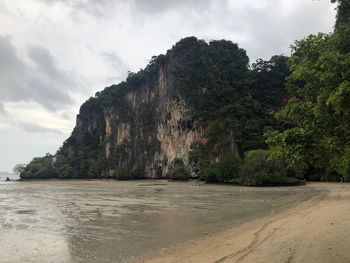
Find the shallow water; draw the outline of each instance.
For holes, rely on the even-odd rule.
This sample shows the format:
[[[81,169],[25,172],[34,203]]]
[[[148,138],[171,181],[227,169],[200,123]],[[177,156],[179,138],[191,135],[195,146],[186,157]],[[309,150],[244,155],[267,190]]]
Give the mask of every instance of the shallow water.
[[[20,178],[18,174],[9,173],[7,174],[0,174],[0,181],[5,181],[7,177],[11,180],[18,180]]]
[[[106,181],[35,181],[31,182],[0,182],[0,262],[127,262],[137,256],[148,254],[155,250],[172,246],[192,239],[204,237],[257,218],[273,214],[315,196],[322,195],[323,191],[307,187],[259,188],[250,188],[216,185],[202,185],[191,182],[187,183],[160,181],[140,181],[128,182]]]

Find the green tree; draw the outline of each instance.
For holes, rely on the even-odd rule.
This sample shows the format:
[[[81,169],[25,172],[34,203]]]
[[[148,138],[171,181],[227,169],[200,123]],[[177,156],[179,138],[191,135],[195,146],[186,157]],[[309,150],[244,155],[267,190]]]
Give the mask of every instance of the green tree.
[[[284,160],[280,158],[276,159],[270,159],[270,153],[266,150],[260,150],[253,150],[245,153],[244,161],[241,167],[240,172],[240,177],[236,180],[239,184],[249,186],[255,186],[278,185],[296,185],[302,183],[303,175],[303,170],[295,166],[291,166]]]
[[[56,159],[53,155],[52,155],[48,153],[43,157],[37,157],[32,160],[25,168],[25,169],[21,171],[20,176],[21,179],[42,179],[57,178],[58,176],[57,171],[55,166],[54,166]]]
[[[228,183],[232,182],[239,177],[239,169],[241,163],[239,159],[237,157],[230,155],[225,155],[223,159],[219,162],[210,165],[206,168],[203,170],[202,174],[201,179],[204,180],[209,183]]]
[[[320,173],[324,179],[336,179],[336,172],[348,177],[348,165],[350,161],[348,152],[350,139],[350,49],[350,28],[347,22],[350,14],[349,0],[339,1],[337,21],[334,33],[312,35],[295,43],[292,47],[292,55],[289,61],[289,66],[292,73],[287,80],[287,85],[293,96],[284,108],[276,114],[277,119],[285,126],[286,130],[269,132],[267,142],[271,149],[272,156],[286,158],[291,164],[306,165],[311,170]]]
[[[283,55],[273,56],[269,61],[265,61],[261,59],[257,60],[252,66],[253,72],[253,82],[251,86],[251,91],[254,98],[259,101],[262,107],[268,110],[273,110],[282,105],[284,96],[286,96],[287,92],[285,88],[285,79],[289,76],[290,72],[287,63],[288,59],[289,58]]]
[[[18,164],[13,168],[13,172],[17,174],[18,174],[22,173],[25,169],[26,168],[26,164]]]
[[[170,172],[170,178],[176,180],[188,180],[189,178],[189,173],[186,169],[184,163],[182,159],[178,159],[178,158],[174,160],[173,167]]]

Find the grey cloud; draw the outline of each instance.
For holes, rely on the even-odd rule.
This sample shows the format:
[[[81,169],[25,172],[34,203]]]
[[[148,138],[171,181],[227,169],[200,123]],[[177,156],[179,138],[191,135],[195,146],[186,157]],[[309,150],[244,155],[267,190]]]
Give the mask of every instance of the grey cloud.
[[[101,55],[102,57],[113,69],[118,70],[127,70],[127,66],[121,58],[113,52],[102,52]]]
[[[215,3],[219,2],[222,3],[227,1],[225,0],[218,0],[214,1],[210,0],[179,0],[175,1],[159,0],[97,0],[87,0],[83,1],[79,0],[37,0],[43,2],[48,5],[52,5],[58,3],[62,3],[72,8],[76,11],[83,11],[89,14],[99,16],[103,16],[105,15],[114,8],[120,5],[126,5],[133,10],[143,13],[144,15],[151,14],[151,15],[164,12],[170,10],[176,10],[185,8],[189,10],[193,9],[202,10],[209,7]]]
[[[36,0],[42,2],[50,6],[51,6],[58,3],[67,5],[68,6],[72,8],[73,10],[78,12],[83,11],[83,12],[97,16],[103,15],[105,13],[113,7],[118,3],[121,1],[117,0],[87,0],[83,1],[79,0]],[[120,0],[123,1],[127,1],[125,0]]]
[[[65,77],[63,73],[59,71],[55,65],[55,62],[52,56],[48,50],[44,48],[35,46],[29,46],[28,49],[28,54],[29,56],[36,65],[38,69],[54,80],[65,80]]]
[[[28,57],[31,63],[26,62],[19,57],[17,51],[13,45],[9,37],[0,36],[0,86],[1,97],[0,98],[0,103],[8,102],[29,101],[37,102],[46,108],[53,111],[72,104],[72,99],[70,93],[79,85],[72,75],[59,69],[56,64],[52,56],[48,50],[42,47],[32,46],[28,48]]]
[[[63,134],[60,130],[47,128],[40,125],[34,123],[24,122],[16,122],[17,126],[28,132],[32,133],[51,134]]]
[[[62,118],[66,120],[71,120],[71,116],[74,116],[74,113],[68,112],[63,112],[61,115]]]
[[[112,52],[103,52],[102,51],[101,56],[106,64],[107,63],[110,68],[112,72],[113,77],[107,77],[108,82],[109,81],[120,81],[126,77],[129,67],[124,62],[116,53]]]
[[[330,6],[329,2],[309,1],[295,1],[288,10],[285,5],[288,2],[280,1],[262,0],[259,4],[246,2],[241,1],[239,7],[217,10],[216,18],[220,17],[219,21],[222,25],[223,31],[229,33],[232,41],[237,42],[232,36],[237,36],[241,39],[238,42],[241,47],[247,50],[249,56],[252,62],[259,58],[268,59],[270,56],[284,53],[289,56],[289,47],[295,40],[303,38],[312,33],[316,33],[322,31],[326,28],[331,28],[335,18],[330,16]],[[318,14],[325,14],[315,16],[316,12]]]
[[[10,126],[12,130],[17,129],[30,133],[50,134],[57,135],[61,135],[65,134],[61,130],[49,128],[43,126],[39,124],[20,120],[15,119],[18,117],[10,112],[1,112],[1,104],[0,106],[0,121],[2,124],[6,124]]]
[[[3,115],[7,114],[6,113],[5,109],[2,103],[0,103],[0,116]]]
[[[184,8],[189,10],[193,9],[200,10],[206,10],[204,9],[209,8],[215,3],[220,2],[221,4],[226,1],[219,0],[214,1],[210,0],[180,0],[174,1],[154,0],[133,0],[134,8],[145,13],[149,13],[151,14],[163,12],[170,10],[182,9]]]
[[[0,13],[3,14],[8,14],[8,11],[6,7],[4,6],[6,5],[0,4]]]
[[[288,53],[289,51],[288,46],[296,39],[301,38],[311,33],[316,33],[334,22],[326,15],[317,17],[316,23],[314,13],[323,14],[329,14],[329,1],[294,1],[291,10],[285,10],[283,6],[287,1],[281,0],[260,0],[256,2],[252,1],[236,0],[179,0],[175,1],[159,0],[104,0],[100,1],[90,0],[44,0],[48,3],[63,3],[69,6],[78,13],[82,12],[101,17],[118,16],[118,11],[120,6],[127,6],[127,10],[131,11],[130,15],[133,19],[141,17],[138,21],[144,22],[143,18],[153,19],[154,15],[165,13],[169,11],[176,12],[181,15],[186,22],[184,24],[186,28],[192,28],[193,33],[200,37],[204,37],[210,39],[226,38],[238,43],[247,50],[252,62],[261,57],[265,59],[275,54]],[[216,30],[211,32],[206,32],[206,26],[210,27],[212,24]],[[177,32],[172,32],[177,35],[181,35],[182,28],[179,28]]]

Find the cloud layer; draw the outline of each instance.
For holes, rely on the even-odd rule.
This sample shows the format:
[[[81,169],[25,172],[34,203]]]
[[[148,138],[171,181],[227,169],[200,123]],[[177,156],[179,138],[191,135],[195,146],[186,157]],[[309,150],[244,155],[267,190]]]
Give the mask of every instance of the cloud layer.
[[[56,64],[54,59],[51,54],[46,48],[37,46],[29,46],[27,50],[28,62],[18,56],[18,52],[12,43],[9,37],[0,36],[0,60],[2,65],[0,68],[0,90],[1,94],[0,101],[1,109],[3,109],[2,103],[7,102],[30,101],[34,101],[48,109],[54,111],[71,104],[73,102],[70,94],[77,85],[73,76],[59,69]]]

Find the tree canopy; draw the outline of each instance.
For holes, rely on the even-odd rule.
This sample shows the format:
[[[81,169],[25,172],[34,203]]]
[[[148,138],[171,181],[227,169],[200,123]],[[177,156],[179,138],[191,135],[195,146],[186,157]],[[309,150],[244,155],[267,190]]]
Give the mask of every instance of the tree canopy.
[[[276,117],[287,129],[276,131],[270,133],[267,142],[271,148],[273,156],[287,158],[291,164],[307,166],[310,172],[319,174],[324,180],[335,179],[339,173],[350,180],[350,154],[350,42],[350,28],[347,23],[350,14],[349,1],[336,1],[339,3],[336,27],[334,32],[330,34],[321,34],[311,35],[302,40],[296,41],[292,48],[292,54],[288,62],[291,73],[287,80],[287,86],[293,96],[282,110],[276,113]]]

